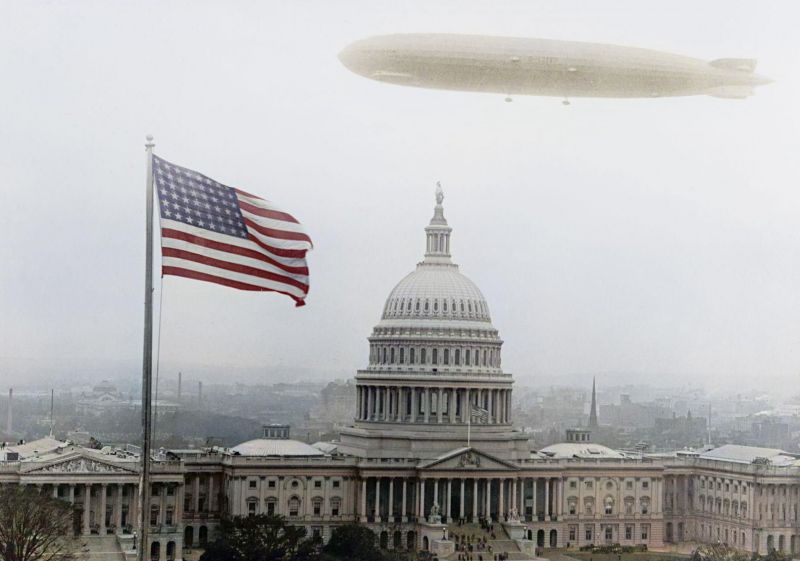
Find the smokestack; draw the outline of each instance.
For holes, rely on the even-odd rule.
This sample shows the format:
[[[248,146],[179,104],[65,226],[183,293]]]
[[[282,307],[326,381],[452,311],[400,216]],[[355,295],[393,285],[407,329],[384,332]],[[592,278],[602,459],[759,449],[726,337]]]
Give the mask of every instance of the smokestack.
[[[12,404],[13,396],[13,388],[9,388],[8,406],[7,417],[7,427],[6,431],[8,435],[11,435],[13,427],[13,415],[12,410],[13,402]]]
[[[182,372],[179,372],[178,376],[177,395],[177,402],[179,403],[181,402],[182,384]]]

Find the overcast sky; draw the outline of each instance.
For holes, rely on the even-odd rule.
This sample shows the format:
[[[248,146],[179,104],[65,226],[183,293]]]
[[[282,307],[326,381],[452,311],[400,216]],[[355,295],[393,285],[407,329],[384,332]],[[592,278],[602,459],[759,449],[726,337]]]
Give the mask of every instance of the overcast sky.
[[[504,367],[524,383],[586,383],[594,372],[605,382],[693,383],[728,389],[761,387],[777,393],[796,381],[800,364],[800,185],[797,2],[721,1],[332,2],[328,1],[262,2],[4,2],[0,28],[0,385],[69,380],[86,372],[136,371],[141,357],[144,248],[144,135],[155,134],[158,155],[275,201],[304,222],[317,247],[309,254],[312,288],[305,309],[278,295],[247,293],[178,278],[164,280],[162,375],[179,370],[212,380],[272,381],[275,368],[350,374],[367,363],[367,338],[392,287],[421,260],[436,180],[443,182],[454,258],[483,291],[503,339]],[[520,98],[505,104],[503,96],[405,88],[366,80],[344,69],[336,55],[349,41],[391,32],[455,32],[595,41],[657,49],[701,58],[752,57],[759,60],[758,72],[776,80],[745,101],[700,97],[633,100],[576,99],[566,108],[557,98]]]

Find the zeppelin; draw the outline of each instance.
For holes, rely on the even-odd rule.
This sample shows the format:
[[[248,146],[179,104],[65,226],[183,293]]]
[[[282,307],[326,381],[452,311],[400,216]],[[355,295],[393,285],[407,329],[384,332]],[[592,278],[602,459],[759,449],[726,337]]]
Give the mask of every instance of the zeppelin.
[[[350,44],[339,55],[341,62],[354,73],[378,81],[425,88],[499,93],[507,96],[516,95],[554,96],[564,98],[566,104],[569,97],[639,98],[702,95],[738,99],[752,95],[755,86],[771,83],[770,79],[754,74],[756,61],[752,59],[724,58],[709,61],[646,49],[605,44],[540,39],[447,34],[396,34],[367,38]]]

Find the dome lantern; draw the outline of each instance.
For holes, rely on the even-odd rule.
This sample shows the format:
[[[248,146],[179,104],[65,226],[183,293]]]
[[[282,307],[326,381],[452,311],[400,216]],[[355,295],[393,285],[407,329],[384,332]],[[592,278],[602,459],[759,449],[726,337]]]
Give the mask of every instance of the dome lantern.
[[[434,210],[434,215],[429,224],[425,229],[427,242],[424,262],[427,263],[451,264],[450,245],[450,237],[452,230],[448,225],[443,213],[443,208],[442,204],[444,197],[443,191],[439,182],[437,182],[436,197],[436,204]]]

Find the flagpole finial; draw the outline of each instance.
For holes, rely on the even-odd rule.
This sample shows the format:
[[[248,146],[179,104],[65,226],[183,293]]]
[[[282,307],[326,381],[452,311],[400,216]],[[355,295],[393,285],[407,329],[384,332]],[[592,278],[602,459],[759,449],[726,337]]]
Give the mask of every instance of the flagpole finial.
[[[155,146],[154,142],[154,138],[153,135],[149,134],[147,135],[146,136],[146,142],[145,147],[149,149],[149,148],[153,148]]]

